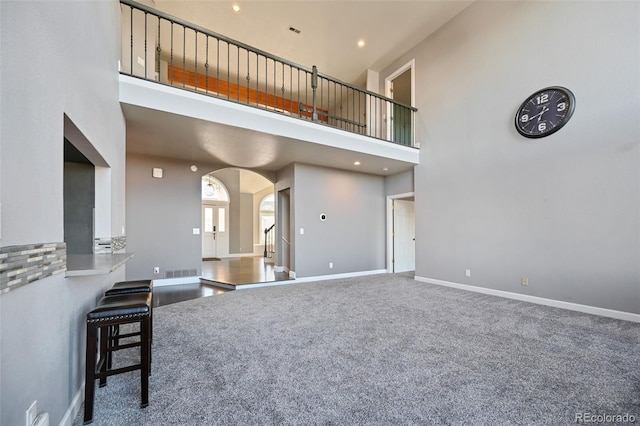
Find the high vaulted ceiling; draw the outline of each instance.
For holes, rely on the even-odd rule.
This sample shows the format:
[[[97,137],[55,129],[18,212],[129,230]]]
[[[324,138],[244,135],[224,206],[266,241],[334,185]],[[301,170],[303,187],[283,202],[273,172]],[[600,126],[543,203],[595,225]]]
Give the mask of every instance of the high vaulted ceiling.
[[[364,85],[367,68],[378,71],[389,65],[403,53],[427,37],[472,3],[473,0],[415,0],[411,1],[317,0],[282,1],[260,0],[199,1],[183,0],[156,0],[144,2],[159,10],[306,67],[317,66],[320,72],[351,84]],[[237,14],[231,9],[234,3],[241,8]],[[364,47],[357,47],[359,39],[365,42]],[[296,28],[299,32],[290,31],[290,27]]]
[[[316,65],[321,73],[364,88],[367,70],[381,71],[404,53],[431,34],[471,4],[474,0],[416,0],[412,1],[318,0],[277,1],[267,0],[221,0],[205,1],[179,0],[136,0],[145,5],[305,67]],[[394,160],[381,156],[358,154],[325,146],[192,118],[139,106],[125,104],[122,108],[127,121],[127,151],[197,162],[201,161],[222,163],[234,167],[275,171],[293,162],[310,162],[318,165],[383,175],[398,173],[411,167],[411,163]],[[235,3],[241,8],[238,14],[231,10]],[[362,48],[356,44],[359,40],[366,42]],[[290,30],[290,26],[297,29],[299,33]]]

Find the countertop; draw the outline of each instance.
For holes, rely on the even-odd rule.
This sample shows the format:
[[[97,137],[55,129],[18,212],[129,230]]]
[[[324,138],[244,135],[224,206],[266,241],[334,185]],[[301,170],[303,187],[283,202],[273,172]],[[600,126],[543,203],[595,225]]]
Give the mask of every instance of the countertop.
[[[67,266],[65,276],[82,276],[107,274],[121,267],[135,255],[134,253],[116,253],[112,254],[89,254],[67,255]]]

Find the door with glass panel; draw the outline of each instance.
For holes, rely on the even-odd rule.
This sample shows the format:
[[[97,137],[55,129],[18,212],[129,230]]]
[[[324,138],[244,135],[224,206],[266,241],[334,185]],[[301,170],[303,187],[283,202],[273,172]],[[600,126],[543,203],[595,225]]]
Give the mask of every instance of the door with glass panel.
[[[228,204],[203,204],[202,209],[202,259],[226,257],[228,254],[228,216],[227,212],[228,208]]]

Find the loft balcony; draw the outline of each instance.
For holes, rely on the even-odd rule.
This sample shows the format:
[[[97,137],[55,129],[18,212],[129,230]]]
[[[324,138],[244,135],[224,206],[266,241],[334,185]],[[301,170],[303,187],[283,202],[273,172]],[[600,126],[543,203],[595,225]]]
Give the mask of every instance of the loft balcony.
[[[293,161],[349,169],[357,159],[363,166],[360,171],[378,174],[391,174],[410,169],[418,163],[419,151],[413,136],[416,109],[380,95],[340,81],[320,73],[315,66],[307,68],[129,0],[121,0],[122,20],[122,55],[120,65],[120,99],[127,122],[127,151],[186,159],[224,163],[230,166],[276,171]]]

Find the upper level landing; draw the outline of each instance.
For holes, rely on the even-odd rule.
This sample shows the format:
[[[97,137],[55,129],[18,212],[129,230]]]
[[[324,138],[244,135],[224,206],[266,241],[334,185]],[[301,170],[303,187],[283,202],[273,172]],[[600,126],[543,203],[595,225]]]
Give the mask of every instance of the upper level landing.
[[[127,123],[127,151],[132,152],[274,172],[294,162],[387,175],[409,170],[418,163],[419,153],[413,135],[415,108],[320,73],[316,67],[307,68],[130,0],[121,0],[122,26],[122,53],[120,67],[120,99]]]
[[[193,161],[223,164],[229,166],[275,172],[294,162],[298,162],[380,175],[390,175],[411,169],[419,162],[419,150],[408,146],[400,145],[263,109],[249,106],[159,83],[125,75],[120,75],[120,100],[127,124],[127,151]]]

